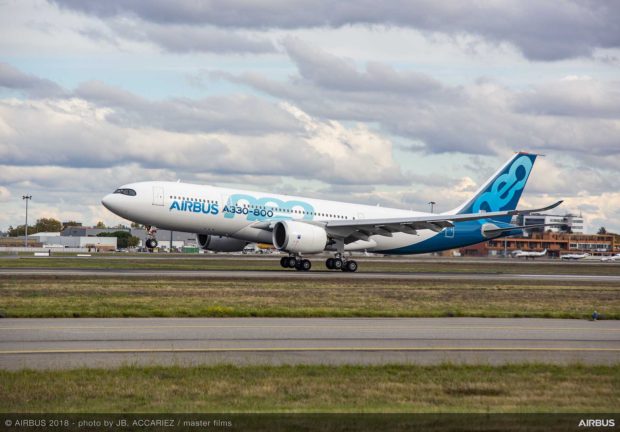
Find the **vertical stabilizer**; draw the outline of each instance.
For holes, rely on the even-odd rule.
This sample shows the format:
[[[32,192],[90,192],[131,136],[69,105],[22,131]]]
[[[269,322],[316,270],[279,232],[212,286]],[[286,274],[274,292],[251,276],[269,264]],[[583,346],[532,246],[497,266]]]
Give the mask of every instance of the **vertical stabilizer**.
[[[477,213],[483,211],[488,212],[512,210],[516,209],[518,203],[536,159],[538,155],[524,152],[520,152],[515,154],[512,158],[484,183],[484,185],[476,192],[474,196],[449,213],[456,214]],[[505,222],[510,222],[510,216],[498,220],[506,219]]]

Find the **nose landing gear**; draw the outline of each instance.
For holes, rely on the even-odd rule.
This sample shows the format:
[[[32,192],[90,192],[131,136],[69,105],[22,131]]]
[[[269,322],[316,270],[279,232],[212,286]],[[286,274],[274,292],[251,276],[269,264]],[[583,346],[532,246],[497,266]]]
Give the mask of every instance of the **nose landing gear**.
[[[158,244],[158,242],[156,238],[155,237],[157,230],[155,227],[150,226],[146,226],[147,234],[147,238],[145,242],[145,246],[152,251],[152,249],[156,248]]]

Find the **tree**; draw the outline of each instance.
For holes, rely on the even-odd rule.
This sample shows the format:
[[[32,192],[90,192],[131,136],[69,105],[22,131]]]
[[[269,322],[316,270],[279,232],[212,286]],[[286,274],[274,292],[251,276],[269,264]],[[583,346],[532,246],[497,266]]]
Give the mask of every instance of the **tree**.
[[[139,241],[139,238],[132,236],[129,232],[123,231],[117,231],[109,233],[104,232],[97,235],[99,237],[117,237],[117,247],[120,248],[134,247],[138,245]]]
[[[9,227],[8,233],[10,237],[14,237],[21,236],[25,235],[25,225],[19,225],[15,227]],[[29,228],[29,232],[31,232],[30,227]]]
[[[143,225],[136,222],[132,222],[131,224],[131,228],[143,228]]]
[[[62,230],[62,223],[56,219],[50,218],[42,218],[37,220],[36,224],[34,225],[32,233],[41,232],[58,232]],[[30,227],[29,232],[30,234]]]
[[[105,229],[106,227],[105,223],[102,221],[98,221],[96,225],[95,224],[95,228]]]
[[[28,235],[33,234],[41,232],[58,232],[62,230],[62,226],[61,222],[55,219],[51,218],[42,218],[37,220],[35,224],[28,226]],[[25,223],[24,225],[20,225],[14,228],[11,226],[8,231],[9,236],[13,237],[25,235]]]
[[[597,234],[602,235],[608,234],[607,233],[607,231],[605,227],[600,227],[597,233]]]
[[[127,247],[137,247],[140,241],[141,240],[137,237],[133,236],[129,236],[127,240]]]

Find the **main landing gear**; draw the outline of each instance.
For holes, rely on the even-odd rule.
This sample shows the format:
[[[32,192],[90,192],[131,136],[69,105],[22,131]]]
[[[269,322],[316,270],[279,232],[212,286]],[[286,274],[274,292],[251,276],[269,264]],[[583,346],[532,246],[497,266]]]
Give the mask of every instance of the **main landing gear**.
[[[280,263],[283,268],[294,268],[298,271],[309,271],[311,268],[311,261],[307,259],[303,259],[300,257],[291,256],[287,257],[281,257]]]
[[[336,258],[328,258],[325,263],[327,268],[331,270],[341,270],[345,272],[354,272],[358,270],[358,265],[356,261],[352,260],[346,260],[337,254]]]
[[[345,260],[340,256],[336,256],[336,258],[328,258],[326,261],[326,267],[331,270],[341,270],[344,272],[355,272],[358,268],[357,262],[353,260]],[[290,256],[286,257],[282,257],[279,264],[284,268],[294,268],[299,271],[308,271],[311,269],[312,265],[310,260],[294,256]]]

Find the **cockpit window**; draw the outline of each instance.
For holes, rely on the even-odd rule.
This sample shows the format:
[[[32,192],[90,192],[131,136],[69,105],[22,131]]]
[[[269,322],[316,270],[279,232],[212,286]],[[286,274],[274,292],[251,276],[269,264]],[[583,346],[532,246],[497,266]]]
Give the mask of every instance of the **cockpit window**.
[[[114,191],[115,195],[117,193],[130,196],[136,196],[136,191],[132,189],[122,188],[120,188]]]

